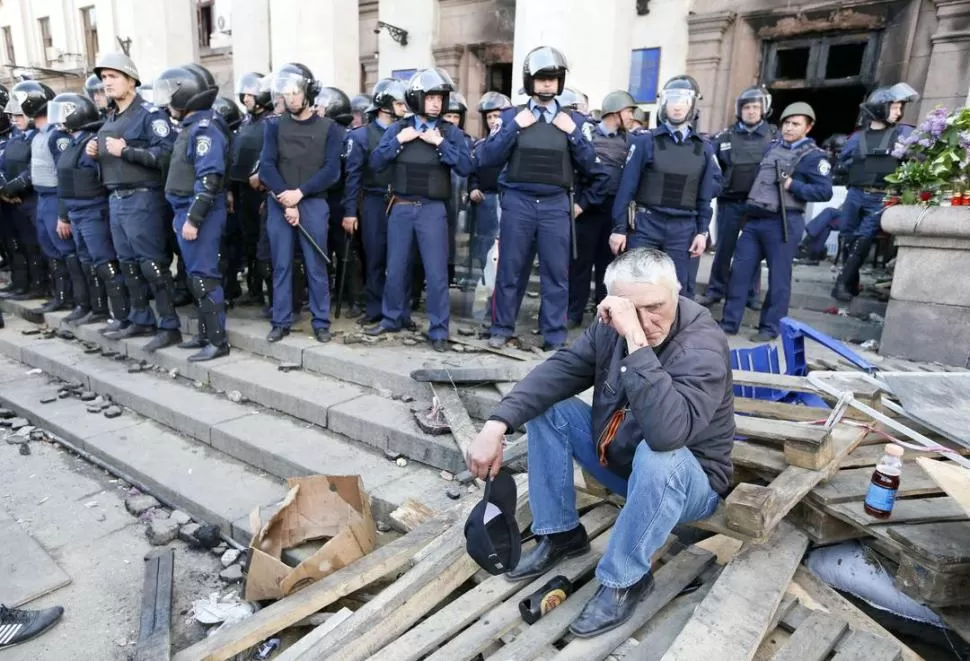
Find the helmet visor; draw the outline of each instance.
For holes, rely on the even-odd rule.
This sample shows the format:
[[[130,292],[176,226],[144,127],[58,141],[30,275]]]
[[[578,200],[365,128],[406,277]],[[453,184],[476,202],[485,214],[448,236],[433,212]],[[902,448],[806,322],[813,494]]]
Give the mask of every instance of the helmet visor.
[[[526,56],[525,65],[526,70],[534,77],[551,76],[561,75],[568,70],[567,62],[560,52],[548,47],[543,47],[533,51]]]
[[[174,80],[160,79],[153,82],[153,103],[158,106],[162,107],[166,107],[170,105],[174,95],[180,86],[179,82]]]
[[[263,85],[262,78],[254,74],[250,73],[244,75],[239,79],[236,92],[240,95],[248,95],[257,96],[264,90]]]
[[[905,83],[898,83],[890,88],[890,92],[893,102],[901,102],[905,103],[914,102],[918,100],[920,96],[912,87]]]
[[[48,121],[53,124],[64,124],[70,116],[77,110],[78,106],[75,102],[69,101],[51,101],[48,105]]]
[[[14,115],[22,115],[23,113],[20,102],[15,96],[11,95],[7,103],[4,108],[4,113]]]
[[[737,109],[740,114],[741,109],[746,105],[755,103],[760,104],[762,110],[763,118],[768,116],[770,112],[772,100],[771,94],[763,91],[750,90],[740,95],[737,101],[738,107]]]
[[[308,86],[309,82],[304,76],[295,73],[287,72],[281,72],[273,77],[270,89],[274,95],[284,96],[290,96],[299,93],[305,93]]]
[[[693,90],[685,89],[678,89],[667,89],[662,91],[660,97],[660,104],[663,105],[671,104],[676,105],[684,105],[690,107],[695,101],[696,95]]]

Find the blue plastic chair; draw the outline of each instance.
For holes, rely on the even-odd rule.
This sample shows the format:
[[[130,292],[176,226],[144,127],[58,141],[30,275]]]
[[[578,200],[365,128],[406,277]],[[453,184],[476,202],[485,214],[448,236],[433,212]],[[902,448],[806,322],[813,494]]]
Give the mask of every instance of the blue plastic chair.
[[[878,369],[838,340],[819,331],[804,323],[785,316],[781,321],[780,329],[786,369],[784,374],[792,376],[807,376],[808,370],[805,349],[805,338],[811,339],[828,348],[866,373],[873,374]],[[731,350],[731,366],[735,369],[777,374],[782,374],[777,347],[774,343]],[[735,385],[735,396],[829,408],[825,400],[815,394],[780,390],[753,386]]]

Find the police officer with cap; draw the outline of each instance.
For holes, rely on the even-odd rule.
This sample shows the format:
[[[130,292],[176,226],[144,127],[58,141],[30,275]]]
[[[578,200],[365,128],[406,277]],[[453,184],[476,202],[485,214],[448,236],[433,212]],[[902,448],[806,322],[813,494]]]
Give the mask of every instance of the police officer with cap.
[[[738,242],[731,271],[721,324],[727,334],[737,334],[741,322],[751,283],[763,258],[768,263],[768,290],[760,317],[758,332],[751,337],[752,341],[767,342],[778,336],[781,319],[787,315],[791,291],[792,264],[805,226],[804,211],[807,203],[828,201],[832,195],[831,165],[826,154],[807,136],[815,121],[815,112],[808,103],[798,102],[787,106],[781,116],[782,139],[769,147],[761,163],[748,197],[748,218]]]
[[[720,301],[726,293],[732,259],[743,222],[747,198],[768,145],[780,137],[777,129],[766,122],[771,112],[771,95],[764,87],[756,86],[744,90],[736,99],[736,124],[719,133],[713,141],[716,156],[723,174],[723,186],[717,202],[717,227],[716,250],[705,295],[697,301],[708,307]],[[747,306],[754,310],[760,310],[760,268],[751,285]]]
[[[86,153],[99,160],[103,182],[110,192],[109,204],[112,239],[120,262],[131,305],[129,319],[109,324],[103,334],[112,340],[155,335],[143,348],[150,352],[179,341],[179,324],[174,305],[174,284],[169,267],[170,257],[167,250],[169,207],[164,196],[164,173],[167,167],[175,137],[169,118],[161,109],[144,101],[135,91],[141,80],[134,62],[124,53],[110,53],[103,56],[95,69],[113,106],[96,139],[88,142]],[[158,316],[157,320],[149,304],[149,289],[154,296]]]
[[[386,130],[407,114],[406,83],[392,78],[384,78],[375,85],[367,111],[372,120],[350,131],[344,154],[344,164],[346,173],[343,204],[345,215],[341,223],[345,232],[360,232],[364,255],[366,296],[364,314],[357,322],[363,324],[376,324],[382,320],[382,306],[386,277],[388,191],[392,181],[392,168],[376,170],[370,166],[369,157],[377,148]]]
[[[577,221],[578,258],[571,261],[568,318],[570,327],[582,327],[585,309],[590,297],[590,287],[595,267],[595,299],[597,303],[607,295],[603,279],[606,268],[613,258],[609,243],[609,239],[612,229],[612,209],[625,165],[629,137],[625,127],[630,120],[637,105],[634,97],[622,89],[608,93],[603,99],[601,120],[597,125],[588,124],[584,126],[585,135],[593,144],[597,161],[607,173],[609,178],[603,202],[589,207]]]
[[[274,74],[272,92],[283,100],[285,111],[276,122],[266,122],[259,172],[260,179],[271,193],[267,199],[267,227],[273,263],[273,303],[272,328],[266,340],[276,342],[289,334],[293,319],[293,262],[296,243],[298,239],[306,266],[314,336],[320,343],[331,340],[329,311],[330,295],[326,260],[330,213],[326,198],[327,191],[338,184],[341,176],[341,159],[345,130],[331,118],[317,116],[312,105],[320,88],[311,71],[301,63],[288,63]]]
[[[505,166],[500,178],[502,221],[500,229],[498,271],[495,289],[490,346],[500,349],[514,333],[515,323],[525,291],[524,283],[538,247],[541,297],[539,326],[544,338],[543,350],[555,350],[564,346],[567,336],[566,322],[569,296],[569,266],[572,249],[572,219],[577,218],[590,206],[601,202],[607,176],[597,164],[595,150],[583,134],[584,116],[561,108],[555,98],[564,92],[568,65],[562,53],[550,46],[540,46],[527,53],[523,66],[524,91],[531,97],[523,108],[504,110],[500,118],[502,128],[490,134],[479,153],[479,166],[484,167]],[[574,170],[590,182],[570,207],[574,185]]]
[[[110,302],[114,319],[127,319],[130,308],[111,238],[108,214],[108,193],[101,180],[97,161],[85,153],[87,142],[94,137],[102,122],[102,117],[94,101],[84,94],[65,93],[56,96],[49,104],[48,121],[59,125],[70,134],[70,142],[57,161],[57,172],[59,212],[59,231],[69,228],[82,269],[71,270],[75,303],[75,309],[63,319],[69,324],[80,325],[108,321]],[[105,276],[113,278],[110,300]]]
[[[227,219],[225,180],[229,155],[229,129],[222,115],[212,109],[219,89],[199,72],[184,66],[165,69],[154,82],[155,100],[180,121],[181,128],[175,143],[165,185],[166,198],[175,213],[174,227],[179,241],[180,253],[185,261],[189,288],[198,308],[199,323],[197,336],[179,344],[179,348],[199,350],[187,358],[191,362],[201,362],[228,355],[229,349],[225,324],[225,301],[219,262],[220,246]]]
[[[397,122],[386,130],[377,148],[370,156],[370,166],[376,171],[391,167],[391,198],[388,224],[387,273],[382,310],[383,318],[379,325],[366,329],[369,335],[399,332],[408,321],[407,294],[413,245],[416,241],[425,273],[427,288],[428,337],[435,351],[445,351],[449,330],[447,215],[445,204],[451,196],[452,171],[461,176],[469,176],[473,167],[464,134],[455,126],[441,119],[455,86],[449,75],[441,69],[434,68],[417,71],[408,82],[406,99],[413,116]]]
[[[659,99],[659,127],[635,136],[631,141],[623,174],[613,208],[613,232],[610,238],[610,247],[614,254],[636,247],[651,247],[660,249],[667,253],[675,263],[679,280],[684,286],[683,295],[692,299],[691,258],[700,256],[705,250],[712,213],[711,200],[716,191],[719,169],[711,143],[695,131],[692,125],[696,117],[696,104],[700,97],[698,85],[690,76],[680,75],[672,78],[664,86]],[[637,203],[632,230],[628,229],[628,208],[631,202]]]
[[[891,87],[876,89],[861,106],[862,112],[869,125],[850,136],[840,155],[838,167],[847,171],[848,192],[842,208],[842,222],[841,233],[848,238],[847,257],[834,285],[831,295],[839,301],[848,302],[859,292],[859,270],[879,232],[887,184],[885,177],[895,171],[902,161],[893,154],[897,142],[911,134],[912,127],[898,124],[905,110],[905,104],[917,100],[920,96],[906,83],[899,83]]]

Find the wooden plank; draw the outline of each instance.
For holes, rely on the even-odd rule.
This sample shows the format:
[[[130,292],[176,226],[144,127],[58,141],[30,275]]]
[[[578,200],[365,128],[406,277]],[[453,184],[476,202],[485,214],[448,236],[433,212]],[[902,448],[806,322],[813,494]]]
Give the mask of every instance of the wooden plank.
[[[767,629],[768,633],[762,641],[755,653],[754,661],[771,661],[779,648],[786,643],[791,634],[782,625],[782,621],[788,618],[791,612],[798,607],[797,598],[786,592]]]
[[[804,406],[800,405],[741,397],[735,397],[735,413],[746,414],[764,418],[785,420],[795,422],[811,422],[827,420],[830,410],[825,408]],[[870,422],[871,418],[862,412],[850,407],[846,411],[843,418],[853,420]]]
[[[409,498],[396,509],[390,513],[389,517],[405,532],[409,532],[417,527],[421,524],[435,516],[436,512],[425,505],[410,498]]]
[[[510,364],[496,367],[448,367],[413,370],[410,375],[413,380],[424,382],[435,382],[461,384],[477,384],[507,382],[516,382],[522,380],[535,365]]]
[[[467,453],[468,448],[477,435],[477,430],[470,417],[455,387],[451,385],[440,385],[430,384],[431,390],[443,412],[444,417],[448,424],[456,444],[464,457]]]
[[[256,645],[267,638],[344,597],[405,566],[414,555],[453,526],[464,511],[461,507],[443,512],[406,535],[374,550],[370,554],[297,592],[266,607],[240,623],[226,628],[175,655],[175,661],[223,661]]]
[[[524,597],[564,570],[562,564],[545,575],[526,584],[509,582],[504,576],[491,576],[471,590],[465,593],[400,637],[397,641],[374,654],[370,661],[416,661],[426,655],[507,598],[522,592]],[[597,543],[596,538],[610,527],[617,517],[617,510],[609,505],[595,508],[580,519],[597,550],[587,556],[584,563],[573,563],[584,572],[594,566],[606,545],[608,535]],[[569,579],[578,578],[578,572]]]
[[[842,469],[863,467],[868,466],[873,468],[884,454],[884,443],[859,447],[844,460],[841,465]],[[923,457],[938,459],[944,455],[934,452],[917,451],[906,449],[906,459],[911,460]],[[962,447],[943,441],[942,444],[952,448],[955,453],[965,456],[970,455],[970,448]]]
[[[707,661],[718,658],[729,659],[733,661],[750,660],[757,650],[784,596],[786,589],[808,546],[808,538],[790,524],[781,523],[767,543],[746,548],[727,565],[707,597],[700,605],[664,657],[662,661]]]
[[[20,606],[71,583],[71,577],[60,567],[40,544],[5,510],[0,507],[0,602],[11,608]]]
[[[171,619],[174,567],[174,549],[167,548],[150,553],[145,559],[145,575],[142,598],[139,635],[134,654],[135,661],[168,661],[171,657]]]
[[[962,507],[949,497],[928,497],[926,498],[908,498],[897,500],[889,519],[877,519],[867,514],[864,510],[862,503],[858,501],[827,505],[824,509],[840,519],[863,529],[894,524],[913,523],[924,523],[950,521],[960,521],[968,519]]]
[[[476,340],[460,337],[455,335],[451,335],[448,340],[453,343],[474,348],[483,351],[522,361],[535,361],[537,357],[535,354],[529,353],[512,348],[505,348],[497,349],[490,346],[487,341]]]
[[[646,623],[673,599],[705,569],[714,563],[715,556],[707,551],[689,546],[656,572],[654,589],[637,607],[629,620],[617,628],[594,637],[585,639],[575,639],[554,657],[554,661],[599,661],[606,658],[615,649]],[[509,646],[503,651],[502,658],[528,658],[527,653],[519,654],[519,649]],[[545,620],[541,621],[532,627],[527,635],[531,639],[535,634],[534,629]]]
[[[848,629],[848,624],[843,620],[822,611],[816,611],[803,623],[797,628],[787,642],[778,652],[773,661],[825,661],[840,639]]]
[[[917,457],[916,461],[933,480],[970,515],[970,471],[952,462],[938,461]]]
[[[734,385],[743,385],[800,392],[806,392],[814,394],[821,394],[809,382],[806,377],[798,377],[780,374],[776,374],[743,370],[734,370],[732,375]]]
[[[825,505],[863,500],[868,490],[873,470],[869,468],[841,470],[825,482],[812,490],[812,496],[815,501]],[[921,496],[942,493],[941,489],[917,463],[906,461],[903,466],[897,498]]]
[[[896,661],[901,658],[901,652],[899,646],[890,640],[866,631],[853,631],[840,644],[837,652],[831,661],[869,661],[876,659],[883,661]]]
[[[640,643],[627,652],[626,661],[659,661],[693,615],[696,608],[705,598],[714,585],[714,581],[708,581],[696,591],[676,598],[663,609],[632,637]]]
[[[890,538],[900,544],[903,549],[924,559],[928,562],[942,567],[949,565],[970,564],[970,522],[947,522],[888,526],[884,529]]]
[[[828,513],[807,499],[799,503],[788,516],[787,520],[793,523],[809,536],[814,544],[825,545],[867,536],[866,532],[862,529]]]
[[[735,415],[736,432],[737,436],[756,438],[764,440],[781,442],[794,441],[821,446],[829,435],[823,427],[788,421],[774,420],[741,415]]]
[[[800,565],[796,570],[793,582],[789,589],[804,604],[810,607],[823,609],[833,615],[845,620],[852,629],[867,631],[899,643],[889,632],[830,587],[820,580],[805,567]],[[901,645],[903,661],[922,661],[922,657],[907,647]]]
[[[788,466],[783,452],[773,448],[746,441],[740,441],[736,440],[732,447],[731,459],[734,465],[774,474],[782,473]]]

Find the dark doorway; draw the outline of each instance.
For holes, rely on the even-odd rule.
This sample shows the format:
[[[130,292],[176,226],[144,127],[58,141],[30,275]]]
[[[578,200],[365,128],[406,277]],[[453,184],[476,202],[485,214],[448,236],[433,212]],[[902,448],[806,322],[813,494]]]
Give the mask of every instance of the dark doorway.
[[[512,63],[494,63],[488,66],[486,87],[488,91],[498,91],[512,98]]]
[[[859,114],[859,106],[866,96],[866,88],[861,85],[851,85],[802,89],[770,89],[772,96],[772,105],[774,109],[774,122],[779,123],[780,115],[788,104],[801,101],[809,103],[816,112],[817,120],[809,135],[819,144],[834,133],[851,134],[855,129]]]

